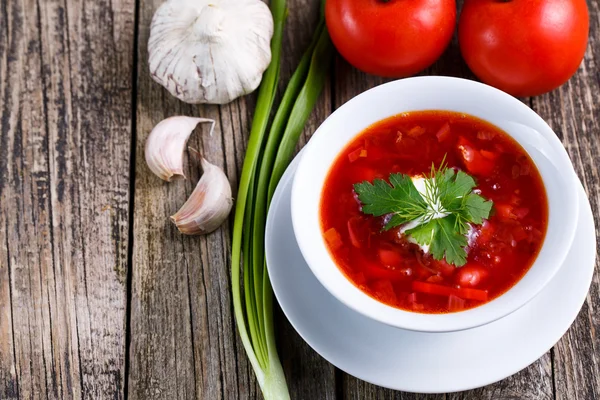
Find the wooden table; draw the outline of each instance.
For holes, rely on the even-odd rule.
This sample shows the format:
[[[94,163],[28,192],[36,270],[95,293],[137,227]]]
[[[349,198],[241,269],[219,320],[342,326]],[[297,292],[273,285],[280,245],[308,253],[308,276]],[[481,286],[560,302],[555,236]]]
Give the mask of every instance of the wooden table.
[[[161,0],[1,0],[0,5],[0,399],[233,399],[260,398],[259,391],[236,331],[232,313],[230,263],[231,222],[207,237],[183,237],[167,219],[184,203],[200,174],[193,162],[186,167],[189,180],[166,184],[150,173],[143,159],[144,142],[151,128],[163,118],[177,114],[215,118],[218,124],[212,138],[205,127],[197,130],[190,143],[227,172],[234,189],[237,185],[256,97],[246,97],[225,106],[192,106],[177,101],[149,77],[146,48],[151,18]],[[408,394],[381,389],[347,375],[327,363],[305,344],[279,312],[277,329],[282,361],[294,399],[532,399],[600,400],[600,282],[596,272],[586,303],[572,327],[554,348],[528,368],[499,383],[471,392],[434,396]],[[564,143],[589,196],[598,222],[600,214],[600,4],[592,0],[590,45],[578,74],[561,88],[549,94],[523,100],[548,122]],[[358,72],[337,58],[328,85],[307,125],[301,145],[330,112],[353,96],[384,81]],[[280,89],[285,84],[307,45],[317,19],[317,0],[289,0],[290,14],[286,28]],[[424,73],[471,77],[454,42],[440,61]]]

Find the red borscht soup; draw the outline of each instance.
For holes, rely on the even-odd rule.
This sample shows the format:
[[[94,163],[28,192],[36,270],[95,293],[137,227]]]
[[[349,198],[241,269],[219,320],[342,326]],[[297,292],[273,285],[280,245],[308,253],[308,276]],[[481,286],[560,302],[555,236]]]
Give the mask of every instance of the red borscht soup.
[[[405,113],[376,123],[355,137],[336,159],[326,178],[320,205],[321,228],[329,251],[339,268],[352,283],[368,295],[388,305],[405,310],[424,313],[448,313],[472,308],[493,300],[514,286],[530,268],[541,248],[547,228],[548,210],[546,194],[539,172],[526,151],[507,134],[495,126],[469,115],[443,111],[420,111]]]

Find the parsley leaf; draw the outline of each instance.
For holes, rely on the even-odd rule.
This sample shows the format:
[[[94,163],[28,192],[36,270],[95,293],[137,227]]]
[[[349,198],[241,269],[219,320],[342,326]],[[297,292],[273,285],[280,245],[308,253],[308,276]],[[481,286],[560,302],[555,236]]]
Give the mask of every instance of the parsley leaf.
[[[448,263],[458,266],[463,266],[466,262],[466,252],[464,248],[468,245],[466,236],[455,229],[456,223],[456,218],[452,213],[444,218],[433,220],[427,225],[431,225],[431,235],[432,239],[429,244],[431,253],[435,259],[440,260],[444,257]],[[408,235],[413,235],[409,231]]]
[[[462,171],[455,172],[453,169],[446,169],[446,170],[443,176],[444,181],[442,183],[440,191],[440,196],[442,204],[451,204],[465,196],[472,191],[472,190],[476,185],[475,180],[469,175]],[[439,179],[436,175],[436,181]]]
[[[483,219],[488,218],[492,207],[493,203],[474,193],[469,193],[465,198],[465,206],[460,209],[461,216],[470,222],[477,224],[483,224]]]
[[[354,185],[354,189],[362,205],[362,212],[375,216],[387,216],[384,231],[411,222],[418,225],[403,233],[422,246],[428,246],[433,257],[438,260],[445,258],[448,263],[461,266],[466,263],[467,254],[465,249],[468,244],[466,235],[471,224],[480,224],[489,216],[493,203],[472,191],[476,186],[475,180],[465,172],[445,167],[443,162],[437,171],[433,166],[429,175],[425,180],[425,189],[422,194],[415,186],[410,176],[395,173],[389,176],[389,183],[378,178],[372,183],[365,181]]]
[[[385,181],[377,178],[372,184],[367,181],[355,184],[354,189],[363,205],[362,209],[363,213],[378,216],[382,216],[388,214],[394,214],[384,229],[386,230],[413,220],[426,212],[427,205],[415,187],[410,177],[402,174],[391,174],[389,178],[389,184]]]

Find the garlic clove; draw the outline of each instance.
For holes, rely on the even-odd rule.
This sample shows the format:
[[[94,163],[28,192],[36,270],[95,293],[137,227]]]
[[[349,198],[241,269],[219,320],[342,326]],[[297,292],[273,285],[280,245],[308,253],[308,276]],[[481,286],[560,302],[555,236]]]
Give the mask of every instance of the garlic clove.
[[[238,97],[254,91],[258,86],[271,60],[270,42],[273,35],[273,18],[268,6],[262,0],[167,0],[159,7],[153,16],[148,44],[150,74],[154,80],[163,86],[174,96],[187,103],[226,104]]]
[[[162,121],[153,128],[146,142],[145,151],[145,157],[148,167],[160,178],[169,182],[174,178],[181,177],[185,178],[183,171],[183,153],[188,139],[198,123],[204,123],[208,122],[212,123],[211,132],[211,136],[215,125],[215,121],[211,119],[182,116],[173,116]]]
[[[203,174],[191,195],[178,212],[170,218],[176,225],[181,233],[189,235],[207,234],[217,229],[227,218],[231,210],[233,203],[231,187],[229,182],[223,171],[218,167],[210,163],[196,151],[190,148],[189,150],[199,157],[203,171]]]

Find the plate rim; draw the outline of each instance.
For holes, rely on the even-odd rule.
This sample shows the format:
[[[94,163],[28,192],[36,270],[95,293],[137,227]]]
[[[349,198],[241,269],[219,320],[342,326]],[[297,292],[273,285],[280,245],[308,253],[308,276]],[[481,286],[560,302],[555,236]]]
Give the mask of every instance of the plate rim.
[[[592,282],[596,255],[594,248],[594,256],[591,264],[585,277],[586,281],[586,290],[580,293],[577,310],[572,317],[569,317],[570,322],[565,329],[561,329],[561,333],[553,344],[532,360],[527,359],[526,363],[519,363],[517,367],[508,374],[498,378],[480,382],[475,385],[457,387],[440,390],[413,390],[416,388],[404,388],[397,386],[392,386],[384,382],[380,382],[370,379],[366,379],[353,373],[331,361],[334,357],[325,349],[316,349],[314,345],[305,338],[306,335],[297,326],[297,321],[292,320],[289,316],[290,312],[285,310],[287,307],[281,305],[280,298],[281,294],[275,285],[272,285],[275,296],[279,305],[290,324],[302,339],[306,343],[321,357],[334,366],[348,374],[369,383],[382,387],[394,390],[405,391],[410,391],[416,393],[430,394],[437,393],[451,393],[483,387],[505,379],[526,368],[548,352],[567,332],[579,314],[584,304]],[[270,258],[269,241],[270,233],[276,223],[272,221],[271,214],[282,195],[284,190],[291,190],[291,186],[293,179],[301,154],[300,152],[289,165],[281,179],[276,189],[267,218],[267,224],[265,246],[265,253],[267,260],[267,266],[269,274],[271,274]],[[579,218],[583,218],[581,214],[592,208],[591,207],[583,186],[580,181],[579,196],[581,200],[586,201],[588,207],[579,210]],[[340,302],[335,297],[328,293],[336,302]],[[591,224],[595,225],[592,213]],[[523,308],[520,308],[514,312],[519,313]],[[378,324],[385,325],[376,321],[372,321]],[[356,311],[350,309],[351,312],[356,313]],[[417,336],[422,333],[416,332]],[[489,323],[493,324],[498,321]],[[401,330],[400,328],[392,328]],[[565,265],[564,263],[561,270]]]

